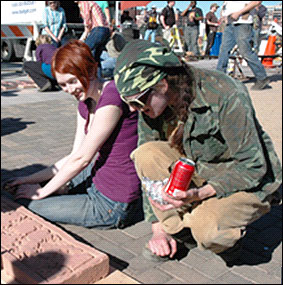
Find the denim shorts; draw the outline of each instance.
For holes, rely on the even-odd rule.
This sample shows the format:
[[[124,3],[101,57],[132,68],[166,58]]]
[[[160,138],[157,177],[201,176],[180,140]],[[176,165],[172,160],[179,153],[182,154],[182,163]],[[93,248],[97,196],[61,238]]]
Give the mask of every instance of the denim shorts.
[[[86,227],[94,227],[103,229],[118,228],[122,228],[137,222],[143,220],[142,197],[130,203],[126,203],[114,201],[104,195],[97,189],[89,175],[91,171],[91,166],[89,166],[70,182],[70,190],[68,194],[55,196],[55,195],[39,200],[34,200],[20,199],[16,201],[25,206],[33,212],[45,218],[50,221],[78,225]]]

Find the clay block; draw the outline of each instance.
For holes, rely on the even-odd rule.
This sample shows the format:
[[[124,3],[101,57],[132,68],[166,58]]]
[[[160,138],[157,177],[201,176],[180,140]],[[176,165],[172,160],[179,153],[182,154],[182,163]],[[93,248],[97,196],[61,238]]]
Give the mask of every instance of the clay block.
[[[10,81],[1,81],[1,91],[4,91],[16,89],[18,88],[18,84],[16,82]]]
[[[34,82],[30,80],[31,81],[25,80],[17,80],[15,82],[18,84],[18,88],[23,89],[34,88],[38,87],[37,86]]]
[[[109,271],[109,259],[107,255],[91,247],[76,240],[68,234],[56,226],[36,215],[22,206],[2,196],[1,197],[1,248],[2,266],[5,273],[23,284],[91,284],[105,277]]]

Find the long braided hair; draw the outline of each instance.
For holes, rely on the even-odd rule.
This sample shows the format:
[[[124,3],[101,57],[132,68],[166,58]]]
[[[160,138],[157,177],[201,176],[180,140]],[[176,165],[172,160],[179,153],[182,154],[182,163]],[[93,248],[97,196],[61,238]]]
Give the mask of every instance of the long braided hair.
[[[170,74],[166,77],[168,84],[168,92],[178,95],[176,97],[176,101],[174,104],[174,110],[178,118],[178,125],[172,133],[169,140],[171,147],[178,149],[180,153],[184,154],[183,143],[184,125],[188,118],[189,112],[189,107],[192,102],[195,98],[195,95],[193,91],[195,86],[195,80],[192,72],[190,68],[187,64],[183,62],[183,72],[175,74]]]

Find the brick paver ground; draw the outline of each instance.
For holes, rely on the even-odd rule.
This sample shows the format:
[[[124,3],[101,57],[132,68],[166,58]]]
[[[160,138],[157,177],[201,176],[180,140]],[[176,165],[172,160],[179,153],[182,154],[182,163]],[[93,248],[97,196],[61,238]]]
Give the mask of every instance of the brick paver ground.
[[[151,225],[144,221],[122,230],[112,230],[104,231],[69,225],[58,225],[78,239],[108,254],[110,258],[110,265],[122,271],[141,283],[148,284],[265,284],[281,284],[282,266],[282,206],[274,206],[269,214],[268,214],[248,227],[247,235],[244,239],[244,248],[240,258],[229,268],[221,258],[208,251],[201,251],[195,248],[189,252],[183,251],[181,256],[174,260],[163,263],[155,264],[144,259],[141,254],[142,249],[145,243],[151,236]],[[70,96],[62,92],[48,93],[40,93],[33,89],[27,90],[1,92],[1,176],[2,182],[16,175],[25,175],[36,171],[56,161],[71,151],[75,129],[76,115],[76,101]],[[250,92],[260,122],[272,138],[279,157],[282,162],[282,69],[269,70],[272,81],[272,89],[258,92]],[[1,72],[3,80],[27,79],[19,73]],[[208,64],[212,69],[215,63],[212,59]],[[246,85],[250,88],[252,81],[246,81]]]

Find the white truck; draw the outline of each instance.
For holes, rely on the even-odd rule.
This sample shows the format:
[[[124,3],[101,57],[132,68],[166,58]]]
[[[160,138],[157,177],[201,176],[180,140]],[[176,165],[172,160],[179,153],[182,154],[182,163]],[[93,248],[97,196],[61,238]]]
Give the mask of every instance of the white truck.
[[[1,1],[1,60],[6,61],[10,61],[16,58],[24,58],[24,60],[28,60],[32,59],[32,52],[35,48],[34,43],[42,28],[43,13],[48,1]],[[83,32],[84,28],[77,4],[72,1],[60,1],[61,5],[64,9],[66,14],[67,24],[68,29],[67,36],[71,38],[79,38]]]

